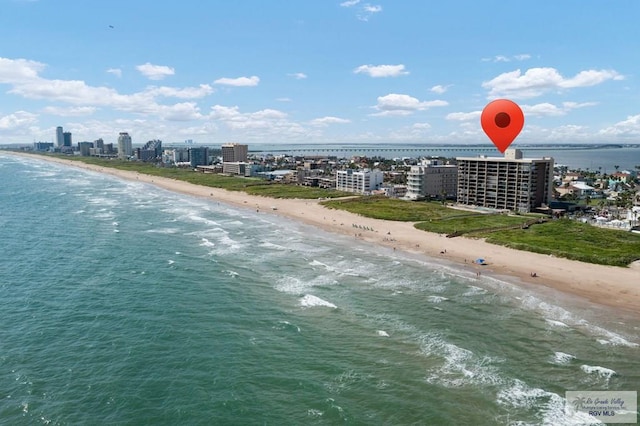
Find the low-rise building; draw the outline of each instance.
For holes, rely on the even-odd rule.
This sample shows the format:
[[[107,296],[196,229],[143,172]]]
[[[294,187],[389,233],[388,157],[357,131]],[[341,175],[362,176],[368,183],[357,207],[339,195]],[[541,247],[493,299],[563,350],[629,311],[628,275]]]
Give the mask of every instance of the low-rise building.
[[[223,167],[222,171],[226,174],[235,175],[245,176],[247,173],[247,169],[249,164],[245,162],[223,162]]]
[[[407,175],[407,192],[404,199],[415,200],[427,198],[436,198],[443,199],[456,197],[457,189],[458,170],[456,165],[452,165],[444,164],[437,160],[423,160],[420,165],[411,166],[411,168]]]
[[[336,172],[336,189],[340,191],[351,192],[362,194],[369,194],[373,191],[381,188],[383,181],[383,172],[379,170],[358,170],[349,169],[345,170],[340,170]]]

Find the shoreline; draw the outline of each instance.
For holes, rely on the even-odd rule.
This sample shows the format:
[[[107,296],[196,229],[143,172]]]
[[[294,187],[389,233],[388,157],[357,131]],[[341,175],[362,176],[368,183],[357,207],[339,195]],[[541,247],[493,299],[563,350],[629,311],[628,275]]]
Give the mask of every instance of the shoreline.
[[[276,199],[192,184],[187,182],[69,160],[38,155],[5,151],[9,154],[38,159],[119,177],[123,179],[151,184],[167,190],[263,212],[293,219],[329,232],[342,234],[367,242],[431,259],[442,259],[480,274],[498,277],[508,276],[527,285],[539,285],[581,298],[595,304],[625,310],[637,316],[640,311],[640,263],[636,262],[627,268],[592,264],[499,246],[480,240],[463,237],[447,238],[443,235],[414,229],[414,222],[399,222],[368,218],[342,210],[334,210],[320,205],[318,200],[292,199]],[[484,258],[488,264],[483,266],[472,263],[477,258]],[[534,271],[538,277],[530,277]]]

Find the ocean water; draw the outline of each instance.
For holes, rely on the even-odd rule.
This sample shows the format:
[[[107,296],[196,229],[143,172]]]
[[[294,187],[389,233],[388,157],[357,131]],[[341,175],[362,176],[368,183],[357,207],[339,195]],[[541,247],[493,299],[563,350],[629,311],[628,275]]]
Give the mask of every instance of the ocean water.
[[[0,423],[15,425],[139,424],[232,425],[409,425],[583,424],[584,418],[568,417],[563,410],[565,390],[640,390],[640,316],[609,309],[531,285],[519,285],[504,278],[485,276],[436,260],[418,258],[332,234],[279,217],[161,190],[152,186],[32,159],[0,155]]]

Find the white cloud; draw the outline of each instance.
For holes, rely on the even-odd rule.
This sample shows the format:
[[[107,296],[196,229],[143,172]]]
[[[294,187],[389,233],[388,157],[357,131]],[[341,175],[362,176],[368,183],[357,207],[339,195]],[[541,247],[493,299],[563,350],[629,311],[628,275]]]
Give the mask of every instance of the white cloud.
[[[572,110],[597,105],[597,102],[586,102],[582,103],[572,102],[563,102],[560,107],[550,103],[542,103],[534,105],[521,105],[521,107],[525,116],[558,116],[565,115]]]
[[[568,110],[587,107],[594,106],[598,105],[598,102],[585,102],[581,103],[573,102],[563,102],[562,104],[565,109]]]
[[[573,102],[563,102],[562,108],[550,103],[542,103],[534,105],[520,105],[526,118],[528,116],[557,116],[566,115],[569,111],[574,109],[596,105],[598,103],[592,102],[579,103]],[[447,114],[445,118],[448,120],[457,121],[472,121],[479,120],[483,111],[473,111],[471,112],[456,112]]]
[[[273,121],[282,120],[287,118],[287,114],[278,110],[266,109],[251,113],[241,113],[238,106],[228,107],[220,105],[214,105],[211,109],[210,118],[226,123],[229,127],[234,128],[261,127],[266,127],[268,122]]]
[[[341,3],[340,4],[341,7],[351,7],[356,5],[361,1],[359,0],[349,0]]]
[[[189,121],[203,118],[196,103],[190,102],[185,102],[172,105],[162,105],[158,106],[156,114],[169,121]]]
[[[326,126],[330,124],[343,124],[350,123],[351,121],[347,119],[340,118],[331,116],[325,116],[325,117],[314,119],[310,121],[310,124],[314,126]]]
[[[474,112],[470,112],[466,113],[462,112],[449,113],[445,118],[448,120],[460,121],[464,121],[479,120],[481,115],[482,111],[472,111]]]
[[[141,92],[125,95],[119,93],[112,88],[91,86],[80,80],[50,80],[42,78],[37,73],[46,67],[39,63],[20,59],[16,60],[0,58],[0,82],[11,84],[8,93],[21,96],[28,99],[41,99],[74,105],[74,107],[46,106],[43,111],[52,114],[65,116],[84,115],[93,113],[100,106],[140,114],[150,114],[169,120],[199,119],[201,115],[193,103],[181,103],[173,105],[162,105],[157,102],[158,97],[172,97],[186,99],[201,98],[209,94],[213,93],[214,89],[209,85],[203,84],[198,87],[177,88],[152,86]]]
[[[168,76],[174,75],[176,71],[172,68],[167,66],[159,65],[154,65],[148,62],[144,64],[136,66],[136,69],[143,75],[148,78],[152,80],[161,80]]]
[[[609,127],[603,128],[599,133],[603,135],[618,136],[633,136],[635,137],[640,136],[640,114],[632,116],[628,116],[625,120],[618,122],[613,125]]]
[[[307,75],[303,73],[297,72],[299,73],[291,73],[287,75],[289,76],[299,80],[300,79],[306,79],[307,77]]]
[[[438,85],[431,87],[430,91],[438,94],[442,94],[446,92],[451,85],[447,85],[445,86],[441,85]]]
[[[422,130],[426,130],[431,128],[432,126],[428,123],[424,122],[426,123],[414,123],[412,127],[413,129]]]
[[[230,137],[246,140],[255,140],[264,141],[267,136],[274,137],[279,140],[286,139],[293,139],[308,138],[318,134],[289,119],[287,114],[281,111],[271,109],[267,109],[254,112],[244,113],[236,106],[230,107],[219,105],[214,105],[208,118],[214,122],[218,122],[231,132]]]
[[[24,59],[12,59],[0,57],[0,83],[4,83],[13,84],[32,80],[38,78],[38,73],[44,69],[47,65],[37,62]]]
[[[382,11],[382,7],[379,5],[373,5],[366,3],[362,5],[362,6],[356,16],[358,20],[366,22],[373,14],[378,13]]]
[[[586,71],[582,71],[572,78],[565,80],[561,83],[561,87],[566,88],[585,87],[597,85],[607,80],[613,79],[614,80],[624,80],[624,77],[615,71],[611,70],[588,70]]]
[[[64,107],[48,106],[43,108],[43,112],[49,114],[66,117],[69,116],[85,116],[93,114],[97,108],[89,106],[71,107]]]
[[[384,77],[396,77],[402,75],[406,75],[410,72],[405,71],[405,67],[402,63],[397,65],[362,65],[356,68],[353,72],[357,74],[363,73],[375,78]]]
[[[285,97],[279,97],[281,98],[276,98],[276,101],[281,102],[291,102],[292,100],[291,98]]]
[[[114,75],[120,78],[122,75],[122,70],[117,68],[109,68],[111,69],[107,69],[106,72]]]
[[[481,60],[484,62],[510,62],[514,60],[519,61],[521,61],[526,60],[531,58],[531,54],[517,54],[519,55],[508,56],[502,55],[498,55],[491,57],[482,58]]]
[[[213,93],[214,89],[208,84],[201,84],[200,86],[196,87],[176,88],[163,86],[157,87],[150,87],[146,89],[144,93],[153,96],[174,97],[184,99],[195,99],[204,97]]]
[[[117,103],[125,100],[128,96],[120,95],[113,89],[105,87],[95,87],[86,85],[85,81],[73,80],[48,80],[38,78],[14,85],[9,91],[9,93],[20,95],[26,98],[33,99],[47,99],[75,104],[94,104]]]
[[[226,85],[240,87],[244,87],[257,86],[260,80],[256,75],[251,77],[227,78],[221,78],[214,81],[215,84]]]
[[[363,5],[363,10],[366,12],[373,13],[377,13],[382,11],[382,7],[379,5],[374,5],[367,4]]]
[[[542,103],[534,105],[521,105],[522,110],[525,116],[558,116],[565,115],[566,111],[550,103]]]
[[[449,104],[445,101],[440,100],[426,101],[420,101],[416,98],[403,94],[389,94],[377,98],[378,103],[374,108],[380,112],[372,114],[374,116],[405,115],[409,115],[417,111],[425,110],[432,107],[445,106]]]
[[[499,97],[504,96],[516,98],[528,98],[535,97],[552,90],[559,90],[571,88],[593,86],[608,80],[621,80],[625,78],[613,70],[592,70],[582,71],[572,78],[564,78],[555,68],[530,68],[523,75],[520,70],[521,69],[501,74],[493,79],[482,83],[482,87],[489,90],[489,98]]]
[[[0,117],[0,130],[4,131],[9,130],[14,130],[27,127],[32,124],[36,123],[38,115],[24,111],[17,111],[15,113]]]
[[[361,0],[348,0],[341,3],[340,4],[341,7],[350,8],[358,5],[356,16],[358,20],[364,21],[368,21],[371,16],[382,11],[382,6],[378,5],[373,5],[369,3],[361,3]]]

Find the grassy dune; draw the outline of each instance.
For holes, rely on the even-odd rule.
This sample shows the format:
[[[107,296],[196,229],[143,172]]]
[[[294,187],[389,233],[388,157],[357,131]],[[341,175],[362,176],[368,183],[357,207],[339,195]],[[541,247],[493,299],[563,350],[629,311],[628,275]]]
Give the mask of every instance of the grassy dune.
[[[435,202],[409,202],[381,197],[358,197],[345,200],[334,200],[323,202],[327,207],[345,210],[368,217],[380,219],[416,222],[415,227],[421,230],[445,234],[460,232],[468,237],[485,238],[487,242],[517,249],[551,255],[591,263],[618,266],[627,266],[632,262],[640,259],[640,235],[622,231],[599,228],[567,219],[550,221],[533,225],[526,229],[520,229],[522,225],[536,217],[535,215],[511,216],[496,214],[487,214],[469,213],[445,207]]]

